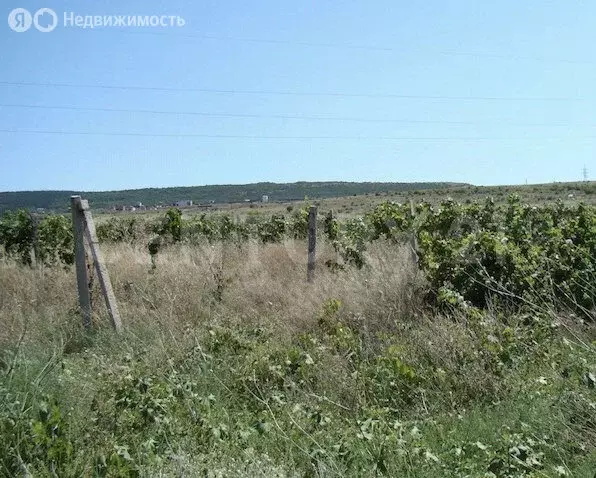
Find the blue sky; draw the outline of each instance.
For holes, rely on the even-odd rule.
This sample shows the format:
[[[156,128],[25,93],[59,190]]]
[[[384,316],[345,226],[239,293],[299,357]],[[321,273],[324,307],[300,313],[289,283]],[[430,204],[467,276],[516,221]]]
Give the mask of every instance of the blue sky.
[[[596,52],[596,3],[587,1],[441,1],[416,2],[380,1],[126,1],[11,1],[3,2],[0,40],[0,190],[61,189],[88,190],[300,180],[389,181],[458,181],[487,185],[579,180],[585,164],[593,175],[596,164]],[[63,25],[64,11],[80,15],[179,15],[186,20],[184,27],[82,29]],[[19,6],[33,13],[44,6],[56,11],[60,24],[51,33],[11,31],[7,20],[10,12]]]

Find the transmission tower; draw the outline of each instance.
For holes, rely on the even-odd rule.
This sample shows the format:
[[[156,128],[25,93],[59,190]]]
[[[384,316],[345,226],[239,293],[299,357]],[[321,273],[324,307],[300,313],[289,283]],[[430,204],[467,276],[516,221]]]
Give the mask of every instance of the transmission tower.
[[[586,166],[584,165],[582,172],[583,174],[583,178],[584,182],[588,182],[588,171]]]

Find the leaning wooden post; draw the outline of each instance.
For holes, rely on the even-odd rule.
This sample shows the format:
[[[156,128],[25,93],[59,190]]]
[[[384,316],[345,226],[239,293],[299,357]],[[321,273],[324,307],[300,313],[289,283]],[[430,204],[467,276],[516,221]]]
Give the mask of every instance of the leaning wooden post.
[[[80,205],[85,223],[85,234],[90,247],[98,279],[113,326],[117,331],[121,331],[122,325],[121,320],[115,296],[103,257],[101,253],[94,223],[87,200],[81,200]]]
[[[313,282],[314,278],[315,270],[316,248],[316,228],[317,206],[311,206],[309,211],[308,222],[308,254],[307,277],[307,282]]]
[[[411,248],[413,253],[413,257],[416,264],[418,264],[419,260],[418,253],[418,242],[414,222],[416,216],[416,212],[414,203],[412,199],[410,199],[410,210],[412,218],[412,225],[411,244]]]
[[[91,328],[91,303],[90,292],[88,286],[89,281],[87,269],[84,238],[85,222],[81,206],[81,196],[71,196],[71,204],[73,227],[74,237],[76,270],[79,305],[82,316],[84,328]]]

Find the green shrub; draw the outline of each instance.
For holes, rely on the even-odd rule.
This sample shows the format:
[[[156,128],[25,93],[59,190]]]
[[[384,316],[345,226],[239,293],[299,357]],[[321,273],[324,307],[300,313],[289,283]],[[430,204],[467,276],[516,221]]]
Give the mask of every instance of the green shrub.
[[[97,223],[96,230],[99,242],[114,242],[112,243],[124,242],[131,243],[138,239],[140,232],[140,226],[139,222],[135,217],[114,218],[116,217],[106,220],[108,221]]]
[[[0,243],[8,255],[14,255],[24,264],[30,265],[32,261],[31,253],[34,246],[34,242],[35,228],[31,214],[24,210],[20,210],[16,212],[6,212],[0,220]]]
[[[72,224],[70,220],[63,216],[49,216],[42,220],[38,226],[37,235],[38,246],[37,247],[37,255],[40,261],[47,264],[54,264],[61,263],[69,265],[74,263],[74,242]]]

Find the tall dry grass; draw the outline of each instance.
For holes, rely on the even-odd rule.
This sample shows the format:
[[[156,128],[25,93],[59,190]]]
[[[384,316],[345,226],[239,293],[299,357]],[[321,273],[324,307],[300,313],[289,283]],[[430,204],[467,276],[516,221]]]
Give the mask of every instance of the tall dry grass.
[[[297,241],[287,241],[281,244],[246,243],[240,246],[232,244],[174,245],[159,253],[156,269],[152,270],[149,255],[144,247],[124,244],[102,245],[103,250],[125,328],[157,327],[171,334],[183,333],[189,327],[199,327],[208,323],[266,325],[284,337],[290,337],[315,325],[320,315],[324,301],[331,298],[341,300],[343,316],[371,332],[415,315],[419,304],[417,289],[420,283],[416,268],[407,249],[393,244],[380,242],[372,245],[367,253],[367,266],[360,270],[352,267],[333,273],[324,263],[336,254],[329,246],[321,245],[318,252],[316,278],[312,284],[306,283],[306,245]],[[74,268],[27,268],[5,259],[0,264],[0,341],[15,341],[25,331],[25,337],[38,339],[49,330],[69,326],[78,321],[76,285]],[[109,323],[96,281],[92,295],[96,326],[103,327]]]
[[[332,476],[328,473],[312,474],[312,464],[341,476],[367,476],[377,471],[377,450],[384,450],[390,437],[409,429],[401,453],[387,453],[388,476],[441,476],[446,472],[484,473],[498,456],[503,463],[510,458],[509,450],[527,436],[549,469],[565,460],[570,469],[591,469],[595,439],[591,375],[586,366],[593,357],[593,347],[579,334],[567,336],[546,317],[506,314],[496,309],[478,317],[461,312],[444,315],[422,308],[424,283],[408,249],[381,240],[369,245],[365,268],[333,272],[324,265],[335,253],[323,244],[319,250],[315,283],[306,283],[306,250],[304,242],[292,241],[268,246],[257,243],[171,246],[160,252],[154,271],[147,250],[137,245],[102,245],[126,332],[113,334],[95,283],[93,297],[97,334],[80,333],[74,268],[27,268],[8,261],[0,261],[0,370],[3,380],[0,413],[29,407],[18,416],[16,433],[4,431],[0,441],[0,464],[43,471],[52,464],[45,449],[28,445],[38,402],[52,396],[59,404],[76,454],[61,465],[75,477],[83,467],[91,475],[96,456],[114,456],[114,450],[126,445],[143,476],[202,476],[214,469],[213,476],[252,476],[257,468],[265,477],[299,469],[304,476]],[[147,402],[165,408],[167,421],[144,421]],[[143,450],[158,435],[169,443],[156,448],[156,460]],[[341,302],[340,312],[324,315],[324,304],[332,298]],[[247,449],[257,450],[254,467],[245,467]],[[431,449],[438,459],[429,461],[416,450]],[[344,461],[344,445],[354,459],[354,467]],[[326,453],[313,456],[309,448],[314,443]],[[255,430],[264,422],[272,426],[264,434]],[[454,461],[456,449],[463,450],[461,463]],[[367,423],[374,423],[367,438],[362,433]],[[535,438],[549,436],[542,446]],[[587,444],[581,452],[576,443]]]

